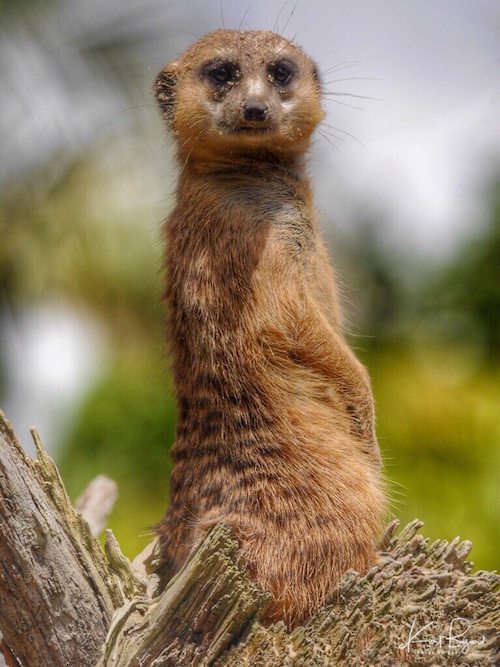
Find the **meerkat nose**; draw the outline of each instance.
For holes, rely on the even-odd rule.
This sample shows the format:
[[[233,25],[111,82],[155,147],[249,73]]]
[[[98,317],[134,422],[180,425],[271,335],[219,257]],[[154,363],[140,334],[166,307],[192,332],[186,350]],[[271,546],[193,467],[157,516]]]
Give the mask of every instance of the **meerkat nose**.
[[[255,101],[250,100],[245,103],[243,107],[243,119],[246,121],[264,121],[268,118],[269,110],[267,103],[263,101]]]

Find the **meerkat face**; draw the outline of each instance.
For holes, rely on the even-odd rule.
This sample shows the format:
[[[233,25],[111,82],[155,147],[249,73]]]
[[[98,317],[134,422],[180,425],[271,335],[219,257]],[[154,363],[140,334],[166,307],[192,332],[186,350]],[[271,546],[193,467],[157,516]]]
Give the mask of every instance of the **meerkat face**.
[[[212,154],[259,151],[283,153],[300,153],[304,151],[314,129],[322,117],[320,84],[315,66],[299,47],[271,32],[247,32],[222,30],[205,36],[183,54],[180,59],[160,72],[155,83],[155,93],[164,117],[176,138],[181,152],[206,156]]]

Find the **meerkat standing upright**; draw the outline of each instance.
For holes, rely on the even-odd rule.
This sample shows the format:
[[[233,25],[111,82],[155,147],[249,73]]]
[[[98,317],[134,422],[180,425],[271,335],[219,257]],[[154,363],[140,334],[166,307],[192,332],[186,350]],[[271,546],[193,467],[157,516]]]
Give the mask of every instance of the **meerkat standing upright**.
[[[169,509],[158,529],[165,567],[174,573],[211,527],[222,521],[232,526],[242,546],[250,572],[273,596],[267,620],[283,619],[290,627],[304,621],[326,598],[346,569],[365,570],[373,560],[384,502],[369,376],[346,344],[341,332],[333,272],[317,227],[304,161],[313,131],[322,118],[321,87],[314,64],[299,47],[274,33],[221,30],[203,37],[156,77],[155,92],[162,114],[175,139],[180,169],[176,208],[167,222],[166,287],[174,378],[179,411]]]

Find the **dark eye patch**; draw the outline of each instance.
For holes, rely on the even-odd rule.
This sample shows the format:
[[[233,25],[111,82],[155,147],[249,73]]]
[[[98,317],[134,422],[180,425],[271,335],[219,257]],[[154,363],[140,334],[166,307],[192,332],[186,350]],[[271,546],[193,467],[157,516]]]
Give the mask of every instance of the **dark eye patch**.
[[[275,83],[280,86],[285,86],[289,84],[297,74],[297,66],[292,60],[286,59],[281,59],[277,61],[270,63],[268,67],[268,73]]]
[[[239,66],[235,62],[216,59],[218,60],[212,60],[204,64],[201,70],[202,76],[218,86],[222,86],[228,83],[237,81],[240,77],[240,73]]]

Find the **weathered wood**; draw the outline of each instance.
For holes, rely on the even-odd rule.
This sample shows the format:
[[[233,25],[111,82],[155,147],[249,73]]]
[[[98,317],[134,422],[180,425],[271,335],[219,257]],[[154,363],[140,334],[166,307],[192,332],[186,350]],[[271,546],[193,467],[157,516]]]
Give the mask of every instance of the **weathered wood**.
[[[170,666],[198,664],[212,664],[226,649],[246,632],[267,604],[269,596],[259,589],[258,585],[246,576],[244,568],[239,558],[238,545],[227,526],[222,525],[214,529],[186,565],[169,583],[163,594],[153,599],[134,597],[115,617],[106,644],[105,654],[98,667],[138,667],[142,665],[159,665]]]
[[[20,667],[18,662],[16,658],[12,653],[10,649],[3,639],[0,639],[0,667]]]
[[[328,667],[421,665],[494,666],[499,620],[498,575],[490,572],[471,573],[471,565],[466,559],[472,545],[468,542],[439,540],[431,544],[418,533],[421,522],[412,522],[396,536],[397,522],[390,523],[381,542],[380,562],[362,577],[352,571],[345,574],[328,604],[303,627],[288,632],[282,623],[265,628],[258,622],[269,598],[247,574],[236,542],[228,526],[217,526],[193,554],[182,570],[159,593],[159,580],[154,573],[155,551],[152,545],[130,566],[110,531],[106,533],[105,555],[91,534],[87,524],[72,510],[56,468],[34,433],[38,456],[34,462],[24,454],[6,420],[0,419],[0,628],[10,649],[9,660],[18,658],[21,667],[69,666],[74,667],[205,667]]]
[[[100,475],[91,482],[75,502],[74,507],[77,513],[81,514],[89,526],[91,533],[94,537],[98,537],[105,528],[108,518],[111,513],[118,496],[118,487],[116,483],[108,477],[104,475]]]
[[[352,572],[345,574],[332,597],[332,603],[322,610],[302,628],[288,634],[283,625],[264,628],[256,624],[244,642],[233,648],[217,665],[227,667],[283,667],[295,665],[327,665],[347,667],[415,665],[494,666],[498,640],[499,612],[497,590],[499,577],[490,571],[470,574],[471,564],[465,560],[472,545],[457,538],[450,543],[442,540],[429,544],[428,540],[417,533],[422,523],[414,520],[395,538],[396,521],[390,524],[382,541],[384,552],[380,561],[364,577]]]
[[[151,600],[136,598],[117,613],[106,643],[106,654],[99,667],[179,666],[254,667],[363,666],[434,665],[494,666],[499,618],[497,589],[499,580],[495,573],[482,572],[470,575],[471,565],[466,559],[471,547],[470,542],[440,540],[431,544],[417,532],[422,523],[415,520],[394,537],[398,522],[390,523],[382,540],[380,561],[364,577],[350,571],[342,579],[329,604],[304,626],[289,633],[282,623],[264,628],[257,620],[266,603],[265,594],[247,580],[231,531],[221,525],[211,534],[180,573],[171,581],[162,595]]]
[[[27,456],[18,442],[8,421],[0,413],[0,629],[6,643],[22,664],[28,667],[87,667],[97,662],[114,609],[125,602],[121,587],[121,581],[106,561],[99,545],[90,533],[88,525],[72,508],[56,467],[44,451],[37,433],[33,431],[38,456],[34,460]]]

